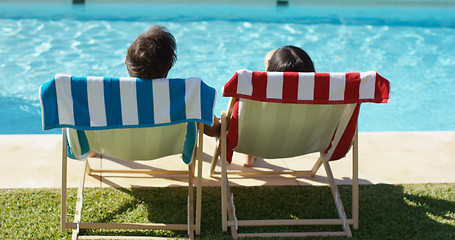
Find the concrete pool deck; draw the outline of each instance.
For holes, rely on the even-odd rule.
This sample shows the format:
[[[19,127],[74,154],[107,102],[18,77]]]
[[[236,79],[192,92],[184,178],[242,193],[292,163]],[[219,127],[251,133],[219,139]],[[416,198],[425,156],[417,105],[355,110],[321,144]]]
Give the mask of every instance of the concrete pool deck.
[[[455,131],[434,132],[360,132],[359,137],[359,178],[361,184],[377,184],[381,183],[390,184],[436,183],[455,182]],[[49,135],[0,135],[0,188],[59,188],[61,183],[61,135]],[[104,174],[102,178],[90,176],[86,177],[86,186],[92,187],[109,186],[122,186],[126,187],[139,186],[182,186],[186,184],[185,178],[159,179],[146,175],[125,178],[112,174]],[[325,171],[321,168],[314,178],[305,177],[297,178],[290,176],[284,179],[280,179],[265,176],[247,180],[240,177],[230,177],[232,184],[249,186],[268,185],[317,185],[326,182]],[[177,155],[155,161],[127,162],[110,161],[105,159],[92,158],[88,161],[93,167],[128,168],[132,167],[160,169],[187,169]],[[311,167],[318,155],[312,154],[303,157],[299,157],[284,161],[280,159],[266,161],[259,159],[256,163],[256,170],[279,169],[298,166],[303,170]],[[215,139],[204,137],[203,186],[220,186],[220,177],[209,178],[210,164],[215,145]],[[333,173],[339,183],[349,183],[351,178],[351,153],[347,153],[347,159],[331,162]],[[83,161],[68,160],[68,187],[77,187],[83,166]],[[244,156],[235,155],[231,169],[242,169],[241,164]]]

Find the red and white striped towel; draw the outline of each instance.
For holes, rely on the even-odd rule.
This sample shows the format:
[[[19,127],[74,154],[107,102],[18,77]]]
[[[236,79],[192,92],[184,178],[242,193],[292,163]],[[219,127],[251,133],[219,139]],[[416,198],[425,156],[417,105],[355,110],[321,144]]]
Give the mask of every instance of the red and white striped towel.
[[[294,103],[315,104],[342,104],[368,102],[385,103],[389,102],[389,82],[375,71],[363,72],[341,73],[309,73],[287,72],[261,72],[245,70],[239,70],[235,74],[223,88],[223,96],[244,98],[253,100],[269,102]]]

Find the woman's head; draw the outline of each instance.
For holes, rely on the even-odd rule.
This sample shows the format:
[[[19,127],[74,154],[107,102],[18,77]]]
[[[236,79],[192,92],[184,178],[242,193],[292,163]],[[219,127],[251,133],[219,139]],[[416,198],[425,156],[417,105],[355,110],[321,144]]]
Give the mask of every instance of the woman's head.
[[[267,54],[265,59],[266,65],[266,70],[272,72],[315,72],[314,64],[308,54],[303,50],[297,47],[293,46],[285,46],[276,50],[275,52],[271,51]],[[267,58],[271,55],[270,59],[267,62]]]

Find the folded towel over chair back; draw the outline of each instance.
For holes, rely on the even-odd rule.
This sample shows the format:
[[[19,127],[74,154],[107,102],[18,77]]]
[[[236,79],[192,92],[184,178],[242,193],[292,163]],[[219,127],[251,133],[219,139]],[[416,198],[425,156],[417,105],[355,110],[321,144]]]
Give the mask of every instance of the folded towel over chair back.
[[[376,103],[385,103],[389,102],[390,84],[387,80],[374,71],[345,73],[309,73],[287,72],[261,72],[245,70],[238,70],[223,89],[223,96],[241,99],[234,106],[227,138],[228,161],[231,161],[233,150],[253,155],[260,153],[254,151],[254,145],[259,142],[266,143],[267,147],[263,148],[267,153],[255,156],[270,158],[287,157],[305,154],[315,150],[320,151],[324,160],[334,160],[342,158],[349,151],[357,126],[357,120],[361,103],[369,102]],[[316,126],[320,120],[316,114],[315,109],[325,111],[324,116],[328,118],[336,115],[339,119],[335,121],[326,121],[333,125],[316,134],[313,128],[307,130],[316,138],[324,132],[327,138],[319,146],[294,144],[294,150],[290,150],[292,144],[285,144],[286,152],[292,155],[284,155],[274,149],[275,145],[282,145],[283,141],[279,140],[281,135],[285,138],[285,130],[294,135],[294,140],[308,140],[310,136],[303,136],[294,129],[286,130],[283,126],[279,126],[277,130],[273,130],[274,126],[267,126],[261,129],[256,138],[241,136],[244,132],[248,132],[244,126],[248,124],[254,128],[260,129],[261,124],[274,125],[272,118],[284,118],[287,123],[280,123],[284,125],[293,122],[295,126],[308,124],[309,120],[313,121]],[[280,108],[286,108],[290,111],[305,109],[302,114],[296,115],[292,113],[282,114],[283,111],[274,110],[268,115],[262,112],[272,109],[281,109],[275,104],[286,103]],[[242,114],[250,116],[249,121],[242,120]],[[299,117],[302,119],[289,120],[290,116]],[[270,136],[260,135],[264,132],[270,132]],[[316,105],[316,107],[298,106],[297,105]],[[342,108],[336,107],[344,104],[347,108]],[[268,137],[272,143],[266,142]],[[244,142],[249,146],[241,146]],[[255,102],[270,103],[266,104],[255,103]],[[319,122],[321,126],[324,122]]]
[[[200,78],[176,79],[163,79],[145,80],[134,78],[88,77],[77,77],[66,75],[56,75],[54,79],[42,85],[40,89],[40,96],[42,107],[43,126],[44,130],[55,128],[67,127],[82,130],[146,127],[160,126],[185,122],[200,122],[211,125],[213,120],[215,90],[207,85]]]
[[[200,122],[212,126],[216,91],[198,78],[178,79],[160,79],[146,80],[135,78],[89,77],[76,77],[68,75],[56,75],[54,79],[42,85],[40,89],[40,97],[42,109],[43,130],[55,128],[70,128],[80,130],[97,130],[127,128],[135,128],[154,127],[172,125],[180,123],[190,123],[191,128],[195,128],[195,122]],[[185,141],[185,147],[194,146],[194,138],[189,145]]]

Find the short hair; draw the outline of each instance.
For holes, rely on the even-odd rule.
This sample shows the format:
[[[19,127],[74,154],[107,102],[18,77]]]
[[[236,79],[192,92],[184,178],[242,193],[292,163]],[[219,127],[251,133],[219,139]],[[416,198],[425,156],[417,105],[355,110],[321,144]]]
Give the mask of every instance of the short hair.
[[[268,62],[267,71],[274,72],[315,72],[314,64],[309,56],[305,51],[300,48],[293,46],[285,46],[276,50],[276,51],[272,56]]]
[[[151,27],[148,31],[138,36],[128,49],[125,61],[129,73],[131,77],[136,77],[144,79],[164,78],[167,74],[177,59],[175,39],[171,33],[170,34],[164,26],[156,25]]]

